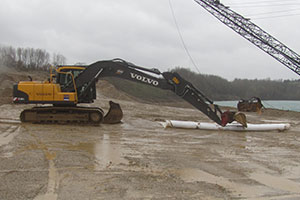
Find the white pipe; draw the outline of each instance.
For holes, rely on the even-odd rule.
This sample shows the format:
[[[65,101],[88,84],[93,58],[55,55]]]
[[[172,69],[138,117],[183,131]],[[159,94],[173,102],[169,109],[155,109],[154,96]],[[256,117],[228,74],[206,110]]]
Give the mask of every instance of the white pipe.
[[[188,129],[194,129],[213,130],[217,130],[238,131],[266,131],[275,130],[282,131],[286,130],[290,128],[290,124],[287,123],[283,124],[252,124],[248,123],[246,128],[241,125],[242,124],[234,123],[228,124],[224,127],[221,126],[215,123],[198,122],[186,121],[171,120],[167,120],[164,122],[160,122],[161,125],[165,128],[170,127]]]

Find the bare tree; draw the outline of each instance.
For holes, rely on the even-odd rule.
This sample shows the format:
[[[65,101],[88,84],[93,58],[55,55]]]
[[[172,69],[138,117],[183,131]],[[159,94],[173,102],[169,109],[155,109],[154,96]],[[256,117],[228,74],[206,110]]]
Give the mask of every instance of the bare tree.
[[[7,66],[8,67],[14,67],[22,69],[40,69],[44,70],[49,69],[51,61],[50,57],[51,57],[49,53],[45,50],[44,49],[24,48],[17,48],[17,49],[10,46],[0,46],[0,63]],[[52,63],[55,65],[61,65],[66,63],[66,59],[63,55],[55,53],[52,56]]]
[[[66,63],[66,59],[63,55],[55,53],[54,53],[52,57],[52,64],[56,66],[57,65],[62,65]]]
[[[0,58],[2,63],[8,67],[15,67],[16,65],[16,49],[10,46],[8,47],[1,47],[0,50]]]

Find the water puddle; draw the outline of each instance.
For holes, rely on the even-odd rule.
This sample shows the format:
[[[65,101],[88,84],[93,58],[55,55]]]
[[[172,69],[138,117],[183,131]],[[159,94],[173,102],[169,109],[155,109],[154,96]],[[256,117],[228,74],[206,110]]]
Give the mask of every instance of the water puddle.
[[[68,144],[67,149],[71,150],[80,151],[84,151],[89,153],[95,156],[95,162],[94,169],[97,170],[102,170],[102,169],[114,167],[120,165],[127,165],[130,163],[124,157],[125,150],[122,148],[122,144],[120,144],[120,139],[116,140],[115,140],[108,134],[104,134],[101,139],[94,143],[81,143],[74,145],[69,145]]]
[[[91,154],[94,154],[94,148],[95,144],[93,143],[79,143],[75,145],[70,145],[68,144],[66,148],[69,150],[75,151],[79,151],[81,150],[87,152]]]
[[[33,199],[36,200],[57,200],[58,196],[57,191],[59,188],[59,183],[60,181],[59,174],[55,165],[54,161],[56,157],[56,153],[49,150],[49,149],[46,144],[41,141],[38,137],[32,134],[31,135],[36,139],[36,143],[28,146],[27,149],[39,149],[43,151],[45,157],[49,164],[48,175],[48,183],[47,190],[45,194],[39,194]]]
[[[122,148],[121,144],[115,141],[111,141],[110,136],[109,134],[104,134],[102,139],[100,143],[96,143],[94,146],[94,152],[96,159],[96,163],[95,170],[99,170],[105,168],[122,164],[127,165],[128,165],[128,160],[125,159],[123,155]]]

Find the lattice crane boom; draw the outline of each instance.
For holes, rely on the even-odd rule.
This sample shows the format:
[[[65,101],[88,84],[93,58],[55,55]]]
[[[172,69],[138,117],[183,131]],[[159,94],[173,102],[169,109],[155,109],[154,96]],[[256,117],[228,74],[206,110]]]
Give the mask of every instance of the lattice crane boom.
[[[298,54],[271,35],[255,24],[248,19],[239,14],[232,10],[227,6],[223,5],[219,0],[193,0],[200,5],[219,20],[226,25],[243,37],[258,47],[294,72],[300,75],[300,58],[299,54]]]

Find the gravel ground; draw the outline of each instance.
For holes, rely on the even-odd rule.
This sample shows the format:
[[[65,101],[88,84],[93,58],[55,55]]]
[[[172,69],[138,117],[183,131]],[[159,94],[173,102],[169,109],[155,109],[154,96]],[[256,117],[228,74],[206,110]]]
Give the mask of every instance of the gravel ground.
[[[182,108],[145,104],[127,100],[119,100],[127,98],[122,97],[113,100],[121,104],[124,112],[123,124],[94,126],[22,124],[18,121],[19,112],[31,106],[23,106],[7,104],[0,105],[0,199],[13,200],[25,199],[43,200],[78,199],[223,199],[260,199],[264,200],[279,199],[300,199],[300,113],[274,110],[266,110],[262,115],[247,113],[248,120],[253,123],[280,122],[291,123],[291,129],[284,132],[246,132],[191,130],[179,129],[165,129],[157,122],[166,119],[209,121],[209,119],[197,110],[186,108]],[[99,106],[106,110],[108,109],[108,98],[100,95],[101,101],[97,100],[93,106]]]

